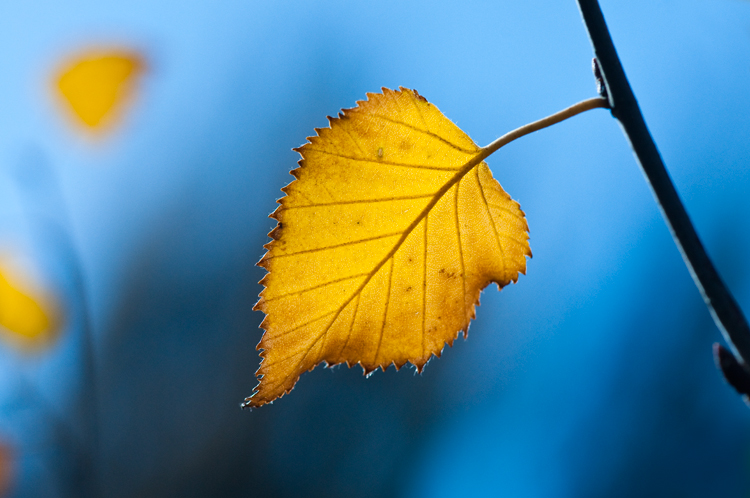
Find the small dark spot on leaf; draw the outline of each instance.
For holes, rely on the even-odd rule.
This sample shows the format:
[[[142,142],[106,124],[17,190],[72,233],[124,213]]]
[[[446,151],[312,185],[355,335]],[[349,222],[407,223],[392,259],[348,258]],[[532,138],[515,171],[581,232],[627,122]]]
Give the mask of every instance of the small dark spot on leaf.
[[[443,275],[446,278],[454,278],[456,277],[456,273],[454,272],[448,271],[444,268],[441,268],[438,273]]]
[[[382,147],[380,147],[379,149],[378,147],[377,154],[378,158],[382,158],[384,153]]]

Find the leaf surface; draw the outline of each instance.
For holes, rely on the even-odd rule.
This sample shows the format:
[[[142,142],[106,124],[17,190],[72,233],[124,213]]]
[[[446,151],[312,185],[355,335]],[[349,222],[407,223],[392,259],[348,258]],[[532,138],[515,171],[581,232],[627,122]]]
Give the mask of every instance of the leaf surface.
[[[446,342],[451,346],[461,330],[466,334],[482,289],[494,281],[501,288],[525,273],[527,256],[531,257],[525,215],[495,179],[483,160],[482,149],[417,92],[403,88],[397,91],[383,88],[383,94],[370,94],[353,109],[344,110],[297,151],[302,156],[277,210],[270,216],[279,222],[259,264],[269,272],[261,281],[265,287],[255,308],[266,313],[259,350],[263,359],[257,374],[260,380],[255,393],[244,401],[246,406],[261,406],[290,391],[301,374],[320,364],[360,364],[366,373],[394,364],[397,369],[409,361],[420,371],[433,355],[439,356]]]

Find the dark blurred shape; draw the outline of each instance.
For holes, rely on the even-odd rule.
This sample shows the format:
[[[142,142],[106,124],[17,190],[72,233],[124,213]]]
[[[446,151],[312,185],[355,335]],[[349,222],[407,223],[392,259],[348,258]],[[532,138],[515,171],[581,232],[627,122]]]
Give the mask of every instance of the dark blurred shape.
[[[747,404],[750,391],[750,374],[747,370],[730,351],[719,344],[715,342],[714,347],[714,356],[716,365],[722,372],[726,380],[738,393],[743,395],[743,398]]]

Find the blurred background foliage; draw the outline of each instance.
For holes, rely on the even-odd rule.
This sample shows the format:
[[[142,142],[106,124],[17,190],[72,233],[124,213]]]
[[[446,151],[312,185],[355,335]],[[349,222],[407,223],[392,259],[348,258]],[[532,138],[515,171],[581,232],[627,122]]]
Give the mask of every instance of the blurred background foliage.
[[[338,111],[382,86],[415,88],[483,146],[513,128],[595,95],[590,46],[574,2],[490,1],[168,2],[78,0],[71,2],[3,2],[0,17],[0,275],[50,319],[37,330],[50,340],[31,350],[10,339],[0,347],[0,491],[11,496],[456,496],[739,496],[750,491],[750,429],[747,409],[713,367],[710,345],[720,337],[690,279],[616,122],[604,111],[594,111],[513,143],[488,160],[495,176],[528,214],[534,258],[516,286],[485,292],[468,341],[460,341],[417,376],[410,370],[378,372],[365,381],[359,369],[318,369],[302,378],[293,394],[255,411],[240,411],[239,404],[254,388],[261,315],[251,311],[263,272],[255,266],[273,223],[267,217],[299,156],[290,150]],[[750,310],[750,168],[750,4],[739,0],[602,1],[602,6],[624,66],[666,163],[715,264],[745,310]],[[103,122],[82,119],[62,81],[78,64],[119,56],[119,77],[104,69]],[[19,336],[0,318],[4,338]]]

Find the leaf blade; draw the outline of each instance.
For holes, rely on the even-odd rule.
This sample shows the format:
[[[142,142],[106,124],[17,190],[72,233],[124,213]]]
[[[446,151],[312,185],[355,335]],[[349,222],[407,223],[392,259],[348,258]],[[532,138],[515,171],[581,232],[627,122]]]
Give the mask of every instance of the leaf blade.
[[[330,128],[316,130],[318,134],[297,150],[302,157],[277,211],[271,216],[279,221],[260,265],[269,272],[262,281],[265,287],[255,308],[266,313],[263,338],[258,346],[263,360],[257,374],[261,380],[254,395],[244,402],[249,406],[260,406],[290,391],[301,374],[322,362],[360,364],[367,373],[393,364],[398,368],[411,361],[420,371],[433,355],[439,355],[445,343],[452,344],[460,331],[467,332],[481,289],[494,280],[501,287],[517,279],[526,267],[528,227],[519,205],[504,192],[482,160],[482,151],[469,137],[416,92],[402,88],[398,91],[383,89],[383,94],[368,94],[368,99],[330,119]]]

